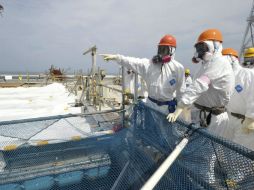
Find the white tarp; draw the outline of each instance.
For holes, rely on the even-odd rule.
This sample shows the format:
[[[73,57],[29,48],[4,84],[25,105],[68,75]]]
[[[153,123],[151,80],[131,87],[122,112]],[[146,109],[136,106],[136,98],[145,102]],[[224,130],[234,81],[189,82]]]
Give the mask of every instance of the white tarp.
[[[85,118],[76,117],[70,118],[62,119],[52,125],[51,125],[46,129],[37,134],[31,138],[29,140],[29,144],[35,145],[39,143],[38,142],[47,140],[51,145],[52,143],[56,143],[73,140],[74,137],[87,138],[85,137],[91,136],[91,129],[89,124],[87,123]]]
[[[75,96],[69,93],[62,84],[54,83],[47,86],[41,87],[32,87],[24,88],[26,87],[10,88],[0,88],[0,121],[18,120],[21,119],[42,117],[47,116],[60,115],[64,115],[70,113],[81,113],[81,107],[73,107],[70,105],[75,103]]]
[[[81,112],[81,107],[72,107],[75,101],[75,96],[69,93],[62,84],[55,83],[44,87],[34,87],[26,88],[22,87],[18,88],[0,88],[0,121],[7,121],[24,119],[60,115],[65,115],[69,113],[75,114]],[[81,139],[91,136],[96,136],[111,133],[112,130],[92,132],[91,126],[84,117],[71,117],[58,120],[22,123],[5,125],[0,126],[0,150],[6,149],[8,147],[18,147],[24,144],[39,145],[42,143],[50,144]]]

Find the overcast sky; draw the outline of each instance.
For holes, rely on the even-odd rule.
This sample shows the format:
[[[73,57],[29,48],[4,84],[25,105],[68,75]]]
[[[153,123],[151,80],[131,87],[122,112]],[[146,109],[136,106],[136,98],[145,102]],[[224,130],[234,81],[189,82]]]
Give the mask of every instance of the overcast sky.
[[[197,65],[192,65],[191,60],[194,50],[193,46],[199,34],[204,30],[210,28],[217,28],[222,31],[224,38],[223,47],[232,47],[239,51],[247,23],[246,20],[249,15],[252,4],[252,0],[158,0],[154,1],[142,0],[65,0],[0,0],[0,4],[4,7],[3,15],[0,19],[0,72],[11,71],[33,72],[34,71],[43,72],[53,65],[62,68],[76,70],[82,69],[85,73],[91,65],[91,55],[81,55],[86,50],[95,44],[98,48],[98,53],[117,53],[130,56],[151,58],[157,51],[157,45],[161,37],[166,34],[171,34],[175,36],[177,40],[177,44],[176,59],[186,67],[191,69],[192,72],[197,69]],[[117,72],[118,68],[117,64],[112,62],[106,63],[98,55],[97,60],[97,65],[106,69],[108,73]]]

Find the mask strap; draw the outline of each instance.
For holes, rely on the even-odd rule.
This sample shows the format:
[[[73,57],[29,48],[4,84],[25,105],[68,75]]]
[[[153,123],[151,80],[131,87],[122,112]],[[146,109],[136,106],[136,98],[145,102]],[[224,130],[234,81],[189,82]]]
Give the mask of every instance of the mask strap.
[[[229,55],[231,62],[232,65],[235,61],[231,55]]]
[[[218,47],[215,41],[213,41],[214,50],[213,54],[214,53],[218,51]]]
[[[169,52],[170,57],[171,56],[175,53],[176,49],[175,47],[170,47]]]

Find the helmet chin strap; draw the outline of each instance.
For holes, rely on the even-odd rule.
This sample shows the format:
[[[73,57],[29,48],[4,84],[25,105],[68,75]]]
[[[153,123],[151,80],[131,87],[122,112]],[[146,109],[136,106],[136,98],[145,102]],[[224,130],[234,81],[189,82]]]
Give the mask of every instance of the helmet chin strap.
[[[172,57],[174,55],[176,48],[174,47],[170,47],[170,56]]]
[[[217,52],[219,48],[217,44],[216,45],[215,41],[213,41],[213,46],[214,50],[213,53],[216,53]]]

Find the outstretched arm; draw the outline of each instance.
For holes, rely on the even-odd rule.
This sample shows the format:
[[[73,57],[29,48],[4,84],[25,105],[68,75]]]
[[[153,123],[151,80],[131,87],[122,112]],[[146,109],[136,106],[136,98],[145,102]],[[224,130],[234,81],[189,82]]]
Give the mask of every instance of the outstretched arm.
[[[104,59],[106,61],[114,60],[115,61],[122,66],[126,67],[133,70],[133,71],[137,73],[143,77],[147,72],[148,68],[150,64],[150,60],[148,59],[143,59],[131,57],[129,57],[117,54],[118,55],[108,54],[100,54]]]

